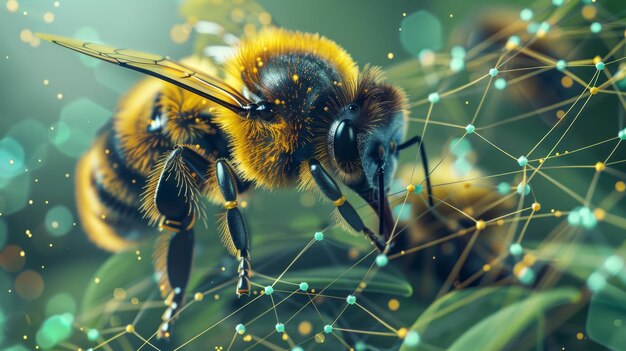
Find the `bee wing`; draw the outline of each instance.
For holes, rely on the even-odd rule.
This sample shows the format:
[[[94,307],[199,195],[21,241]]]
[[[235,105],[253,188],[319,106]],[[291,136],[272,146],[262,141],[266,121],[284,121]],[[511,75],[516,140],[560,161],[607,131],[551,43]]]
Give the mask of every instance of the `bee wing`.
[[[248,111],[246,107],[252,103],[239,92],[220,79],[212,77],[166,57],[127,49],[119,49],[100,44],[82,41],[55,35],[36,33],[40,38],[86,55],[150,75],[178,86],[223,106],[235,112],[242,114]]]

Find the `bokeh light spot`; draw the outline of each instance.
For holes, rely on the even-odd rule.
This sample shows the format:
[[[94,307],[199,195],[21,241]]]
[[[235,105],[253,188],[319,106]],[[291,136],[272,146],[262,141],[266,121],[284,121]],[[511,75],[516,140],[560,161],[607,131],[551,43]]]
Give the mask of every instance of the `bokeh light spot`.
[[[70,210],[64,206],[56,206],[47,211],[45,218],[45,222],[46,228],[51,235],[55,236],[61,236],[66,234],[72,229],[74,218]]]
[[[23,298],[27,300],[33,300],[38,298],[43,293],[44,287],[44,283],[43,279],[40,274],[32,270],[28,270],[21,273],[17,276],[15,283],[15,288],[18,295]]]
[[[420,52],[425,49],[432,50],[439,50],[442,46],[442,27],[440,22],[435,16],[428,12],[424,11],[419,11],[404,18],[401,23],[400,39],[403,46],[407,51],[416,56],[419,56]]]

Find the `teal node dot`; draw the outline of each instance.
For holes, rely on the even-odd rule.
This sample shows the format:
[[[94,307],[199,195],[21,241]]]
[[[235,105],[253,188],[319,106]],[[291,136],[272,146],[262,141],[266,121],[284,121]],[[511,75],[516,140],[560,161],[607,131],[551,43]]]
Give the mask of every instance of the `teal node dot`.
[[[518,243],[514,243],[510,245],[509,250],[509,251],[512,255],[517,256],[521,255],[523,252],[523,247]]]
[[[545,33],[549,31],[550,29],[550,25],[549,23],[544,21],[538,27],[538,31]]]
[[[285,327],[283,323],[277,323],[275,326],[275,328],[276,332],[281,333],[283,333],[285,331]]]
[[[435,92],[434,93],[430,93],[428,97],[428,101],[432,104],[434,104],[440,101],[440,97],[439,93]]]
[[[266,295],[270,295],[272,294],[274,290],[272,286],[266,286],[264,289],[264,291]]]
[[[577,226],[580,225],[581,221],[581,217],[577,210],[575,210],[569,213],[567,219],[569,224],[573,226]]]
[[[497,78],[494,83],[494,87],[499,90],[502,90],[506,88],[507,84],[506,80],[502,78]]]
[[[591,210],[587,207],[583,206],[584,207],[578,207],[573,209],[568,215],[568,223],[573,226],[581,226],[587,229],[593,229],[597,224],[597,220],[595,216]]]
[[[519,280],[522,284],[527,285],[529,285],[533,283],[535,279],[535,275],[534,271],[530,268],[524,268],[520,273]]]
[[[457,45],[451,48],[451,56],[454,58],[463,58],[466,56],[466,52],[465,48],[459,45]]]
[[[527,27],[527,32],[530,34],[536,34],[539,29],[539,24],[535,22],[530,22]]]
[[[350,305],[352,305],[356,303],[356,296],[352,295],[348,295],[346,299],[346,302]]]
[[[393,208],[394,218],[399,218],[400,221],[407,221],[411,219],[412,208],[412,204],[408,203],[404,204],[401,203],[397,205]]]
[[[564,0],[552,0],[552,2],[553,6],[554,6],[558,7],[563,5],[564,4]]]
[[[517,193],[520,195],[525,194],[523,195],[527,195],[530,193],[531,189],[530,185],[529,184],[525,184],[522,182],[518,184],[517,189]]]
[[[613,255],[608,257],[605,261],[603,266],[608,273],[612,275],[616,275],[622,269],[624,265],[624,261],[619,256]]]
[[[365,351],[367,347],[367,345],[362,341],[357,341],[355,344],[355,351]]]
[[[418,345],[420,341],[420,336],[418,332],[414,330],[410,330],[407,334],[404,339],[403,343],[408,346],[412,347]]]
[[[622,140],[626,140],[626,128],[624,129],[619,131],[618,133],[618,137]]]
[[[295,347],[290,350],[293,351],[304,351],[304,349],[303,348],[299,346],[295,346]]]
[[[421,185],[416,185],[415,188],[414,193],[418,195],[422,193],[423,191],[423,186]]]
[[[596,69],[599,71],[603,70],[605,68],[605,64],[603,62],[599,62],[595,64]]]
[[[314,235],[314,239],[317,241],[322,241],[324,237],[323,233],[321,232],[316,232]]]
[[[87,332],[87,337],[89,341],[96,341],[100,336],[100,334],[98,330],[96,329],[89,329]]]
[[[602,24],[598,22],[595,22],[590,25],[590,31],[593,33],[599,33],[602,29]]]
[[[238,334],[244,334],[246,331],[246,327],[242,324],[241,323],[236,325],[235,329]]]
[[[497,187],[498,192],[503,195],[510,193],[511,189],[511,187],[509,183],[505,182],[500,182]]]
[[[561,59],[556,62],[556,69],[560,71],[563,71],[567,66],[567,62],[564,60]]]
[[[471,134],[475,132],[475,126],[472,124],[468,124],[465,128],[466,132],[469,134]]]
[[[593,292],[597,292],[601,290],[605,287],[607,283],[606,279],[600,272],[596,271],[591,274],[587,279],[587,285],[589,289]]]
[[[384,254],[380,254],[376,257],[375,261],[376,263],[379,267],[383,267],[387,265],[388,263],[388,257]]]
[[[325,325],[323,329],[325,334],[326,332],[327,334],[332,333],[333,329],[332,325]]]
[[[532,10],[528,8],[524,8],[520,13],[520,19],[522,19],[524,21],[528,21],[532,19],[533,17],[533,12]]]
[[[299,289],[303,291],[307,291],[309,288],[309,287],[308,283],[304,282],[301,282],[299,285]]]
[[[513,35],[508,39],[508,43],[512,44],[516,46],[519,46],[521,44],[521,40],[519,36]]]
[[[523,167],[527,165],[528,164],[528,160],[525,156],[521,155],[517,160],[519,166]]]
[[[499,72],[497,68],[491,68],[489,71],[489,75],[492,77],[496,77],[497,76]]]

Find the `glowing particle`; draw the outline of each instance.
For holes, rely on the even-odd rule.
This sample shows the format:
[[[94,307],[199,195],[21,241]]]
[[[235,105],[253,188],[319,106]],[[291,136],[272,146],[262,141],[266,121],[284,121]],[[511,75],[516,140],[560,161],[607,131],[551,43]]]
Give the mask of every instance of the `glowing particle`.
[[[383,267],[387,265],[388,263],[388,257],[384,254],[380,254],[376,257],[375,261],[376,263],[379,267]]]
[[[557,61],[555,65],[557,70],[562,71],[567,67],[567,62],[564,60],[561,59]]]
[[[476,229],[479,230],[484,230],[486,227],[486,222],[483,220],[480,220],[476,221]]]
[[[56,96],[58,100],[59,100],[63,99],[63,95],[62,93],[58,93]]]
[[[246,331],[246,327],[242,324],[237,324],[235,328],[236,332],[241,335],[243,335]]]
[[[521,40],[519,36],[512,35],[507,41],[506,45],[506,49],[511,50],[517,47],[521,44]]]
[[[390,51],[387,55],[387,58],[390,60],[394,58],[394,54],[391,52]]]
[[[48,79],[44,79],[43,82],[43,84],[47,86],[48,84],[49,86],[49,80]]]
[[[128,324],[127,326],[126,324],[125,331],[128,333],[134,333],[135,329],[134,325],[130,324]]]
[[[596,87],[591,87],[589,90],[591,95],[596,95],[599,91],[600,90]]]
[[[170,37],[173,42],[179,44],[185,43],[189,38],[192,29],[190,25],[185,23],[185,24],[174,24],[170,30]]]
[[[569,76],[565,76],[561,78],[561,83],[564,88],[569,88],[573,86],[573,82],[572,78],[568,77]]]
[[[367,345],[362,341],[357,341],[354,347],[355,351],[366,351],[367,347]]]
[[[472,124],[468,124],[465,128],[466,132],[469,134],[471,134],[475,132],[475,126]]]
[[[393,311],[397,311],[398,310],[400,306],[400,302],[396,299],[390,299],[388,303],[388,306],[389,310]]]
[[[14,0],[8,0],[6,4],[7,10],[10,12],[15,12],[19,9],[19,5],[18,1]]]
[[[406,345],[412,347],[418,345],[420,341],[420,336],[417,331],[413,330],[410,330],[406,335],[403,342]]]
[[[58,8],[59,6],[60,8],[60,2],[59,1],[55,1],[54,3],[54,7]]]
[[[617,181],[615,185],[615,190],[618,192],[622,192],[626,191],[626,183],[623,181]]]
[[[497,68],[491,68],[489,71],[489,75],[492,77],[496,77],[497,76],[499,72]]]
[[[274,290],[272,286],[266,286],[264,289],[264,293],[267,295],[271,295],[272,294]]]
[[[276,332],[281,333],[283,333],[285,331],[285,327],[283,323],[277,323],[275,326],[275,328]]]
[[[530,185],[523,182],[522,182],[518,184],[517,189],[517,193],[520,195],[525,194],[523,195],[527,195],[530,193],[531,189]]]
[[[591,274],[587,279],[587,285],[592,292],[596,292],[604,288],[605,287],[607,282],[606,279],[600,272],[596,271]]]
[[[531,205],[531,209],[534,211],[539,211],[541,208],[541,204],[537,202],[535,202]]]
[[[514,243],[510,245],[509,250],[510,253],[515,256],[520,256],[523,252],[523,247],[518,243]]]
[[[605,64],[601,61],[595,64],[596,69],[599,71],[603,70],[605,68]]]
[[[522,19],[524,21],[530,21],[533,17],[533,12],[532,10],[528,8],[524,8],[520,13],[520,19]]]
[[[606,167],[604,163],[602,162],[597,162],[594,167],[597,172],[599,172],[605,170]]]
[[[499,193],[503,195],[505,195],[509,193],[511,189],[511,187],[508,183],[504,182],[502,182],[498,184],[497,188]]]
[[[528,163],[528,159],[523,155],[517,159],[519,166],[523,167],[527,165]]]
[[[199,301],[203,300],[204,295],[200,292],[196,292],[194,295],[194,299],[195,301]]]
[[[303,291],[307,291],[309,288],[309,286],[307,282],[301,282],[299,285],[299,289]]]
[[[398,337],[402,339],[405,338],[408,333],[408,329],[404,327],[403,327],[399,329],[398,329],[397,333]]]
[[[590,26],[590,31],[593,33],[599,33],[602,29],[602,24],[598,22],[593,22]]]
[[[99,277],[95,277],[94,279],[94,283],[97,284],[99,284],[101,281]]]
[[[491,265],[487,264],[484,264],[483,267],[483,271],[487,272],[491,270]]]
[[[506,80],[502,78],[497,78],[494,83],[494,87],[499,90],[501,90],[505,89],[507,85],[507,81]]]
[[[323,329],[326,334],[332,333],[333,329],[332,325],[327,325],[329,324],[325,325]]]
[[[100,334],[97,329],[89,329],[87,332],[87,336],[88,340],[93,341],[97,340],[100,336]]]
[[[346,300],[347,304],[352,305],[356,303],[356,296],[352,295],[348,295],[346,298]]]
[[[434,104],[440,101],[440,95],[436,92],[432,93],[430,93],[428,97],[428,101],[432,104]]]
[[[43,16],[43,18],[44,22],[48,23],[52,23],[53,22],[55,18],[54,14],[50,12],[46,12]]]
[[[292,79],[294,82],[298,82],[299,78],[300,77],[296,74],[294,74],[292,75]]]
[[[316,232],[314,235],[314,239],[317,241],[322,241],[324,238],[324,234],[321,232]]]
[[[416,188],[413,184],[409,184],[406,188],[408,193],[414,192]]]

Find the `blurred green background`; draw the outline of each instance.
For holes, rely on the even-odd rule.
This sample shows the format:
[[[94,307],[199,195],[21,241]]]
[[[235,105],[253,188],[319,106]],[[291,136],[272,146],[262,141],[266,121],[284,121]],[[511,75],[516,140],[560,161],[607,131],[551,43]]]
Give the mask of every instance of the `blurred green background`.
[[[183,1],[168,1],[22,0],[16,10],[13,1],[6,1],[7,6],[0,9],[0,75],[3,83],[0,104],[0,248],[14,245],[3,258],[3,269],[0,273],[0,320],[4,331],[0,336],[0,349],[21,343],[32,349],[39,325],[50,315],[67,311],[76,312],[94,275],[110,255],[91,244],[80,229],[74,203],[74,168],[76,160],[89,145],[94,134],[114,113],[118,100],[142,75],[99,63],[31,38],[33,32],[44,32],[97,41],[180,58],[194,52],[195,33],[181,42],[172,41],[172,28],[187,21],[180,11]],[[485,19],[496,18],[502,13],[517,15],[522,8],[533,5],[539,17],[551,7],[549,1],[366,1],[280,1],[258,0],[259,4],[270,14],[275,24],[286,28],[320,33],[336,41],[347,50],[360,65],[368,63],[388,68],[390,79],[405,85],[413,102],[423,99],[431,92],[461,85],[463,80],[430,79],[427,72],[416,73],[413,65],[421,48],[430,46],[434,51],[448,54],[455,44],[470,48],[480,40]],[[273,231],[289,233],[290,226],[310,229],[309,234],[330,221],[327,207],[310,204],[310,199],[290,190],[270,194],[255,192],[249,211],[259,236],[271,236]],[[516,96],[504,95],[497,91],[490,92],[479,121],[485,124],[580,94],[580,89],[566,91],[560,84],[560,76],[543,76],[539,87],[548,93],[522,95],[534,87],[522,87]],[[561,149],[580,147],[613,137],[624,125],[624,109],[614,94],[591,104],[569,134]],[[485,136],[514,155],[521,154],[536,142],[554,122],[554,111],[534,119],[484,132]],[[565,52],[568,60],[586,59],[605,54],[616,41],[588,39],[582,34],[546,43],[545,47],[552,52]],[[464,126],[470,120],[484,88],[480,86],[456,97],[444,108],[433,113],[433,118]],[[478,164],[486,174],[501,173],[514,168],[488,145],[472,140]],[[533,190],[545,208],[570,210],[576,204],[551,183],[538,180]],[[430,125],[425,138],[430,155],[435,159],[453,138],[463,134]],[[564,171],[550,173],[578,194],[585,194],[594,170]],[[598,1],[597,18],[614,24],[616,32],[623,24],[624,4],[621,0]],[[594,148],[560,163],[591,165],[604,158],[613,147],[612,143]],[[591,241],[618,246],[623,241],[624,227],[602,226]],[[410,16],[423,10],[409,40],[411,44],[403,46],[399,29],[406,14]],[[204,256],[207,266],[224,258],[216,237],[200,238],[211,255]],[[531,223],[528,240],[538,240],[559,222],[555,220],[548,225]],[[594,198],[600,199],[612,192],[617,178],[605,177],[599,183]],[[592,20],[580,19],[581,7],[594,5],[577,4],[567,28],[586,28]],[[592,343],[576,343],[575,336],[581,325],[564,344],[581,350],[599,346]],[[16,280],[21,276],[32,284],[26,293],[16,294]],[[28,271],[37,272],[43,280],[41,293],[37,294],[38,279],[22,275]],[[412,117],[424,118],[427,106],[422,104],[413,109]],[[490,65],[486,63],[467,75],[471,77],[484,74]],[[612,209],[613,214],[623,217],[626,213],[623,203]],[[402,323],[410,325],[419,315],[416,308]],[[413,123],[409,134],[420,134],[424,124]],[[285,213],[293,213],[293,221],[274,226],[285,217]],[[593,70],[574,71],[587,81]],[[537,155],[549,152],[549,143],[538,148]],[[615,153],[614,160],[625,158],[622,148]],[[362,238],[342,238],[344,242],[356,241],[363,245]],[[142,269],[151,270],[146,253]],[[616,172],[624,172],[624,164],[617,164]],[[505,180],[516,184],[513,175]],[[402,161],[412,162],[412,154]]]

